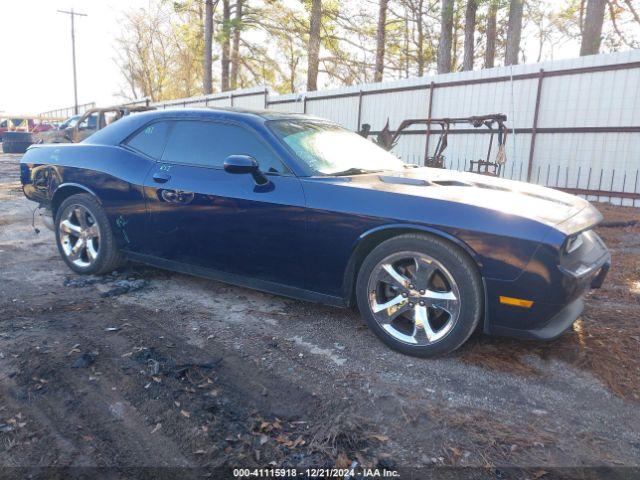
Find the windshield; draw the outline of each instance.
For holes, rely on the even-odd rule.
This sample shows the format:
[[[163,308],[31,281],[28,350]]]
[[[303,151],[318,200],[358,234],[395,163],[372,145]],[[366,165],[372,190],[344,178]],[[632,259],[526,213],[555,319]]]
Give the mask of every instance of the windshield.
[[[295,153],[297,157],[315,171],[327,175],[345,175],[374,172],[386,170],[396,170],[404,168],[404,163],[399,159],[370,141],[359,135],[334,124],[310,120],[286,119],[288,120],[274,120],[267,122],[272,131]]]
[[[74,127],[79,119],[80,115],[76,116],[73,116],[64,121],[59,127],[60,130],[67,128]]]

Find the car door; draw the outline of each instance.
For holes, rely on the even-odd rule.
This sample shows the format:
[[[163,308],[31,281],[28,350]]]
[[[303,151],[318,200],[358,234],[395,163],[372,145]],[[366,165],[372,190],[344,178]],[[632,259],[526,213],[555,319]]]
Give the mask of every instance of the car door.
[[[257,132],[240,124],[194,120],[174,120],[167,143],[160,161],[153,168],[145,182],[145,189],[153,241],[149,244],[154,256],[194,268],[194,274],[202,268],[288,285],[302,287],[303,271],[301,255],[305,226],[304,196],[300,183]],[[228,174],[223,168],[224,160],[231,155],[250,155],[256,159],[270,182],[266,185],[257,185],[250,174]]]

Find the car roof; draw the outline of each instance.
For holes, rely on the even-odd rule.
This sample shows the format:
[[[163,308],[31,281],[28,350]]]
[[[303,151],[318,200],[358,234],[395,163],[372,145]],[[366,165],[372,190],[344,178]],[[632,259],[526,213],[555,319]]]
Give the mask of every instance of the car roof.
[[[325,119],[304,114],[261,110],[252,110],[239,108],[201,107],[199,108],[176,108],[157,110],[152,110],[128,115],[110,124],[87,138],[83,143],[94,144],[108,144],[113,145],[119,143],[129,136],[132,132],[150,122],[165,119],[202,119],[235,121],[257,127],[269,120],[291,119],[320,121],[327,123],[333,123]]]
[[[265,120],[282,119],[310,119],[325,120],[318,117],[300,113],[275,111],[271,110],[249,109],[238,107],[191,107],[187,108],[172,108],[139,113],[135,115],[151,116],[160,118],[165,117],[187,116],[212,117],[218,118],[223,117],[227,117],[230,119],[261,119]]]

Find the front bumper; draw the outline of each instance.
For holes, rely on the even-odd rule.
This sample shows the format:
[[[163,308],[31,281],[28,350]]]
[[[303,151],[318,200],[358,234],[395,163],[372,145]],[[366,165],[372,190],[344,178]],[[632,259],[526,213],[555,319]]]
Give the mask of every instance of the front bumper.
[[[545,340],[556,338],[569,328],[580,315],[584,306],[583,297],[589,289],[601,287],[610,268],[611,257],[603,242],[594,234],[594,239],[589,246],[588,253],[573,259],[572,270],[543,260],[545,255],[540,255],[531,262],[526,271],[520,278],[512,282],[486,280],[487,308],[485,326],[485,333],[526,339]],[[499,299],[501,295],[518,298],[534,300],[530,309],[500,303]]]
[[[584,305],[583,297],[579,297],[563,308],[557,313],[544,325],[538,328],[530,329],[526,330],[496,325],[491,328],[491,334],[512,337],[523,339],[538,340],[550,340],[558,337],[565,331],[570,328],[583,311]]]

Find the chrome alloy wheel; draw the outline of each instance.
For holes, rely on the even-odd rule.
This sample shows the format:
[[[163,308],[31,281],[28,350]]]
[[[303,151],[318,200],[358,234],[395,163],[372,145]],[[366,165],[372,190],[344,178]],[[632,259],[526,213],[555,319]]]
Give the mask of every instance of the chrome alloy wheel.
[[[71,205],[64,213],[63,217],[60,221],[58,231],[63,252],[70,262],[79,267],[86,268],[92,265],[96,260],[98,256],[100,245],[100,230],[95,219],[88,209],[81,205]]]
[[[458,287],[453,277],[441,263],[426,254],[415,252],[397,252],[383,259],[373,268],[368,284],[368,296],[370,308],[376,321],[390,336],[404,343],[421,346],[433,344],[443,338],[452,330],[460,315],[460,295]]]

